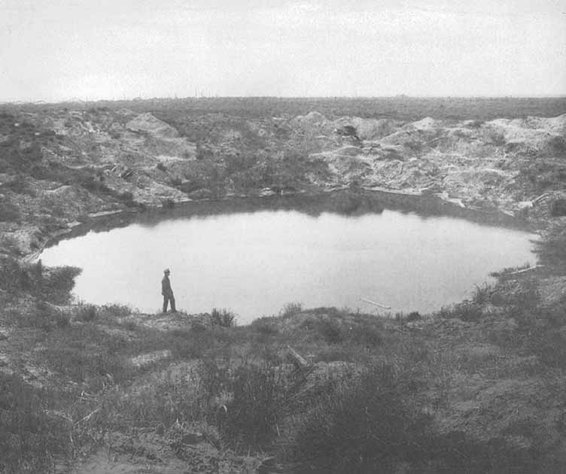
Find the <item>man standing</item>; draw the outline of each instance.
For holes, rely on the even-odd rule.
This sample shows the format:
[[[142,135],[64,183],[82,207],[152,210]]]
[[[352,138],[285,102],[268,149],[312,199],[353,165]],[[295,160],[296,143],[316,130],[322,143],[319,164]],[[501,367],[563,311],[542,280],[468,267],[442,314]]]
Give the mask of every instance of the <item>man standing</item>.
[[[163,309],[163,313],[167,312],[168,303],[170,303],[171,308],[171,312],[175,313],[176,312],[174,295],[171,286],[169,278],[170,270],[165,268],[164,272],[164,276],[162,280]]]

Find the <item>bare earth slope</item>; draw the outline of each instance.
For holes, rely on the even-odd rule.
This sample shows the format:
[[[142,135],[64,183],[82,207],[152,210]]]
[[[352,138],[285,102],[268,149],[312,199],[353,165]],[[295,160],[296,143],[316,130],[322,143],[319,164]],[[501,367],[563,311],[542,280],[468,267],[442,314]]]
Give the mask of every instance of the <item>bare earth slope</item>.
[[[176,117],[173,126],[147,112],[140,114],[123,109],[93,109],[78,111],[57,109],[16,115],[0,115],[0,226],[3,234],[24,254],[44,244],[46,238],[94,215],[143,206],[162,206],[194,199],[321,191],[354,186],[436,196],[467,208],[498,211],[534,218],[548,212],[554,201],[564,198],[566,114],[552,118],[498,119],[484,122],[423,119],[414,122],[346,117],[330,120],[317,112],[290,118],[241,119],[222,114]]]

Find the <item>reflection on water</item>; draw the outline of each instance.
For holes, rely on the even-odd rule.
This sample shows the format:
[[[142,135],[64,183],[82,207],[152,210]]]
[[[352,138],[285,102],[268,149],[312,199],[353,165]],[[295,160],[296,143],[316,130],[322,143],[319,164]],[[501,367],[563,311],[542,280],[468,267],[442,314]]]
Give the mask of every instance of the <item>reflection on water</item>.
[[[46,265],[75,265],[84,269],[75,289],[77,297],[87,302],[101,304],[117,302],[134,306],[145,312],[157,312],[161,306],[160,284],[163,268],[171,268],[171,281],[178,307],[191,313],[208,312],[214,307],[228,309],[238,314],[239,324],[245,324],[257,317],[276,314],[287,303],[300,301],[305,307],[334,306],[373,312],[376,308],[359,300],[363,297],[392,306],[392,311],[431,311],[469,296],[475,285],[484,282],[490,272],[536,260],[531,252],[533,235],[522,231],[482,225],[459,219],[438,216],[423,218],[415,214],[386,210],[382,212],[348,216],[324,212],[315,216],[292,210],[262,210],[255,212],[175,217],[150,224],[136,223],[107,232],[89,233],[46,249],[41,258]]]

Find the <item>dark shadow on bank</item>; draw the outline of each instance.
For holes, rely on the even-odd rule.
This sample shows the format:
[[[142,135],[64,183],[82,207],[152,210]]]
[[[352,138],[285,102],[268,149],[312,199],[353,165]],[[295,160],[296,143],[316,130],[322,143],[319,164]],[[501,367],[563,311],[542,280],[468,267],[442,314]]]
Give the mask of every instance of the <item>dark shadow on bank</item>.
[[[423,219],[442,216],[467,220],[480,225],[510,228],[521,230],[530,230],[526,221],[508,215],[498,211],[484,211],[466,208],[443,200],[435,196],[426,196],[383,191],[356,189],[348,189],[314,194],[299,194],[284,196],[277,195],[260,197],[232,197],[220,200],[192,201],[158,209],[148,209],[143,212],[127,211],[112,215],[93,218],[69,232],[51,240],[48,245],[53,245],[62,240],[84,235],[91,231],[96,232],[104,232],[136,224],[146,227],[152,227],[166,220],[173,220],[193,218],[203,218],[211,216],[239,213],[252,213],[266,211],[296,211],[315,217],[328,213],[356,217],[371,214],[380,214],[385,210],[392,210],[406,214],[414,214]]]

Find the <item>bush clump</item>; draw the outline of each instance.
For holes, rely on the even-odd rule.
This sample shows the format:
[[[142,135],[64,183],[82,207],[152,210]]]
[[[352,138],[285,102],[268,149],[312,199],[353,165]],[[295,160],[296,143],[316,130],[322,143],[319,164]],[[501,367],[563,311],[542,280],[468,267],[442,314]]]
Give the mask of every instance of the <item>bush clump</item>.
[[[80,274],[81,270],[75,267],[64,267],[44,268],[40,259],[36,264],[27,264],[18,262],[15,258],[8,257],[0,259],[0,288],[14,295],[24,292],[28,293],[45,301],[55,304],[67,304],[71,298],[71,292],[74,286],[76,277]]]
[[[214,308],[211,313],[211,321],[213,326],[218,326],[228,328],[236,326],[236,315],[233,313],[225,309],[220,309]]]
[[[94,321],[97,317],[98,313],[97,307],[93,305],[89,304],[79,304],[75,309],[74,319],[78,321],[85,322],[90,322]]]
[[[431,419],[421,413],[409,400],[411,389],[408,378],[403,378],[392,366],[384,365],[370,368],[354,386],[341,387],[325,396],[308,416],[296,436],[291,456],[294,461],[309,467],[305,472],[393,472],[395,465],[419,456],[430,430]]]
[[[278,434],[278,423],[283,417],[284,395],[285,391],[281,378],[269,364],[259,366],[248,364],[237,369],[234,376],[233,384],[233,398],[227,407],[227,416],[223,427],[223,431],[233,445],[241,449],[259,449],[267,447]]]

